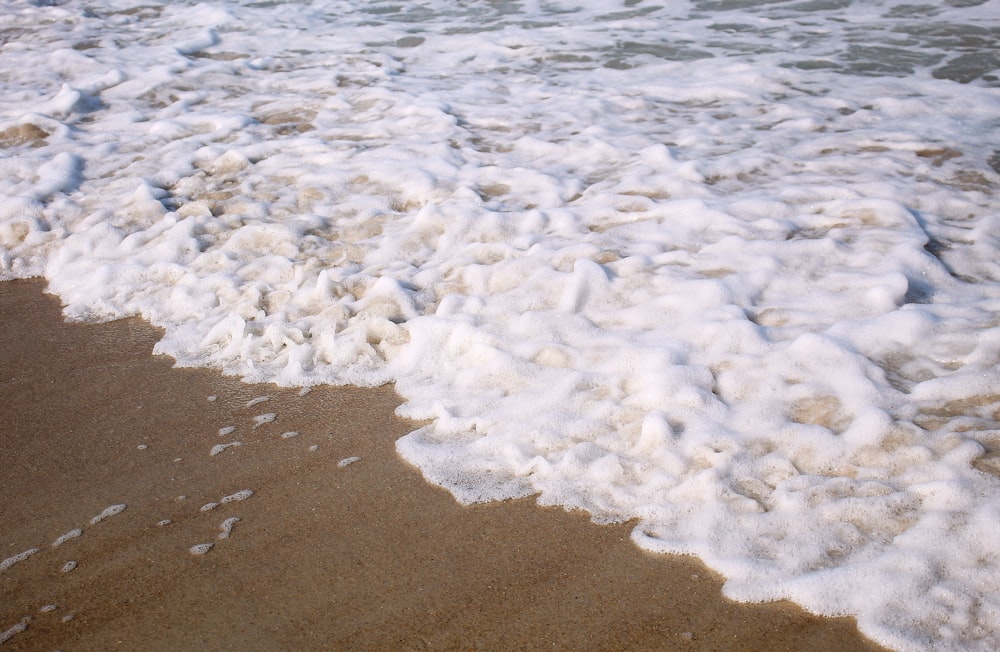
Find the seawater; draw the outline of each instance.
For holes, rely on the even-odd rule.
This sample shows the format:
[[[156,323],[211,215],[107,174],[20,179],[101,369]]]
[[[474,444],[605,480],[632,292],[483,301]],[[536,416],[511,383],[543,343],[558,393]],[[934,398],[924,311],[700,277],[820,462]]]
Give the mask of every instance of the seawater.
[[[536,495],[540,503],[586,510],[599,522],[635,520],[634,541],[649,550],[696,555],[727,578],[725,594],[743,602],[789,599],[818,614],[856,616],[863,633],[899,650],[994,649],[1000,646],[1000,341],[1000,3],[996,0],[676,0],[209,2],[8,0],[0,21],[0,276],[44,276],[72,320],[109,320],[137,313],[166,331],[157,348],[183,365],[214,367],[256,383],[374,385],[395,381],[404,416],[427,424],[398,442],[399,453],[463,503]]]

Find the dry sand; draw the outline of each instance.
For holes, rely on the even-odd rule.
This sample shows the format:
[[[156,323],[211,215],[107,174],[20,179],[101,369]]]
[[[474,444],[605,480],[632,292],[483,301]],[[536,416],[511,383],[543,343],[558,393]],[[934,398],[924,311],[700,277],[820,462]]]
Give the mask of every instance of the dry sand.
[[[38,552],[0,571],[0,638],[3,650],[480,650],[878,650],[858,634],[852,619],[818,619],[789,604],[739,605],[722,598],[719,578],[694,559],[646,554],[629,542],[629,526],[594,526],[584,514],[537,507],[530,499],[463,508],[395,456],[394,441],[412,427],[392,414],[399,400],[390,387],[371,389],[320,387],[301,397],[297,390],[245,384],[210,371],[172,368],[172,360],[150,354],[158,331],[137,318],[99,325],[64,324],[57,303],[38,281],[0,282],[0,562],[36,547]],[[202,506],[245,489],[254,495],[202,512]],[[92,525],[91,520],[109,506],[123,504],[127,509]],[[238,516],[229,538],[219,539],[223,521]],[[215,544],[205,555],[193,555],[188,549],[201,542]],[[254,416],[276,413],[275,421],[255,427]],[[213,445],[242,442],[212,457]],[[83,531],[53,548],[58,537]],[[248,407],[246,403],[263,395],[270,399]],[[352,456],[361,459],[343,467],[337,463]]]

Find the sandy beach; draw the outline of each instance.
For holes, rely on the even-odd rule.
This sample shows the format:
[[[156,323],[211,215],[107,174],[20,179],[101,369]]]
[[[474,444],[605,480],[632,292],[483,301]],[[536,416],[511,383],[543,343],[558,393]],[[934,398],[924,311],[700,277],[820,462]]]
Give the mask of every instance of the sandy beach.
[[[63,323],[57,299],[45,294],[43,281],[0,282],[0,451],[0,608],[0,638],[3,650],[467,650],[879,650],[859,635],[852,619],[817,619],[788,603],[741,606],[721,597],[721,580],[695,560],[645,554],[629,541],[629,525],[597,526],[585,514],[538,507],[530,499],[464,508],[397,457],[393,442],[413,427],[392,413],[399,400],[390,387],[370,389],[318,387],[309,392],[266,385],[248,385],[211,371],[173,368],[171,359],[151,353],[158,331],[137,318],[99,325]]]

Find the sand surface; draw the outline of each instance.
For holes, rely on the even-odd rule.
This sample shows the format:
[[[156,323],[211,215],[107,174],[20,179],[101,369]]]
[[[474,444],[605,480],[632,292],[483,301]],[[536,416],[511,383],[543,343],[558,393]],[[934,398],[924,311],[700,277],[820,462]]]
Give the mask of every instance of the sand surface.
[[[0,570],[0,639],[3,650],[538,650],[878,650],[860,636],[852,619],[818,619],[789,604],[739,605],[722,598],[720,579],[694,559],[646,554],[629,542],[629,526],[594,526],[585,514],[537,507],[530,499],[463,508],[395,456],[394,441],[413,427],[392,413],[399,400],[390,387],[371,389],[320,387],[301,397],[297,389],[245,384],[210,371],[172,368],[172,360],[151,353],[158,331],[137,318],[99,325],[66,324],[41,281],[0,282],[0,563],[37,547],[38,551]],[[253,495],[201,509],[247,488]],[[90,522],[112,505],[126,505],[123,512]],[[221,538],[223,524],[235,516],[229,538]],[[214,546],[197,556],[189,549],[205,542]],[[211,456],[216,444],[242,443]],[[274,421],[257,425],[256,416],[275,414]]]

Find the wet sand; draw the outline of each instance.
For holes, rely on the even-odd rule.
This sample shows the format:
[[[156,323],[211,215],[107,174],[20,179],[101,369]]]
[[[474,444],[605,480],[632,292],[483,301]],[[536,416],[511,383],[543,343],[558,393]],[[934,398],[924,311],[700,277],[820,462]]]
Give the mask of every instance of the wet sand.
[[[647,554],[629,542],[629,526],[597,526],[583,514],[536,506],[530,499],[463,508],[395,456],[394,441],[413,427],[392,413],[399,400],[390,387],[371,389],[320,387],[301,397],[298,390],[245,384],[210,371],[172,368],[172,359],[151,354],[158,331],[137,318],[96,325],[62,323],[58,303],[39,281],[0,282],[0,563],[37,547],[37,552],[0,570],[0,646],[4,650],[539,650],[879,650],[859,635],[852,619],[817,619],[790,604],[740,605],[723,599],[720,579],[694,559]],[[112,505],[126,505],[125,510],[92,524],[91,520]],[[224,521],[237,517],[229,538],[219,538]],[[253,495],[201,509],[246,489]],[[206,554],[191,554],[192,545],[214,543]],[[273,422],[257,424],[255,416],[275,414]],[[214,445],[241,442],[211,456]]]

